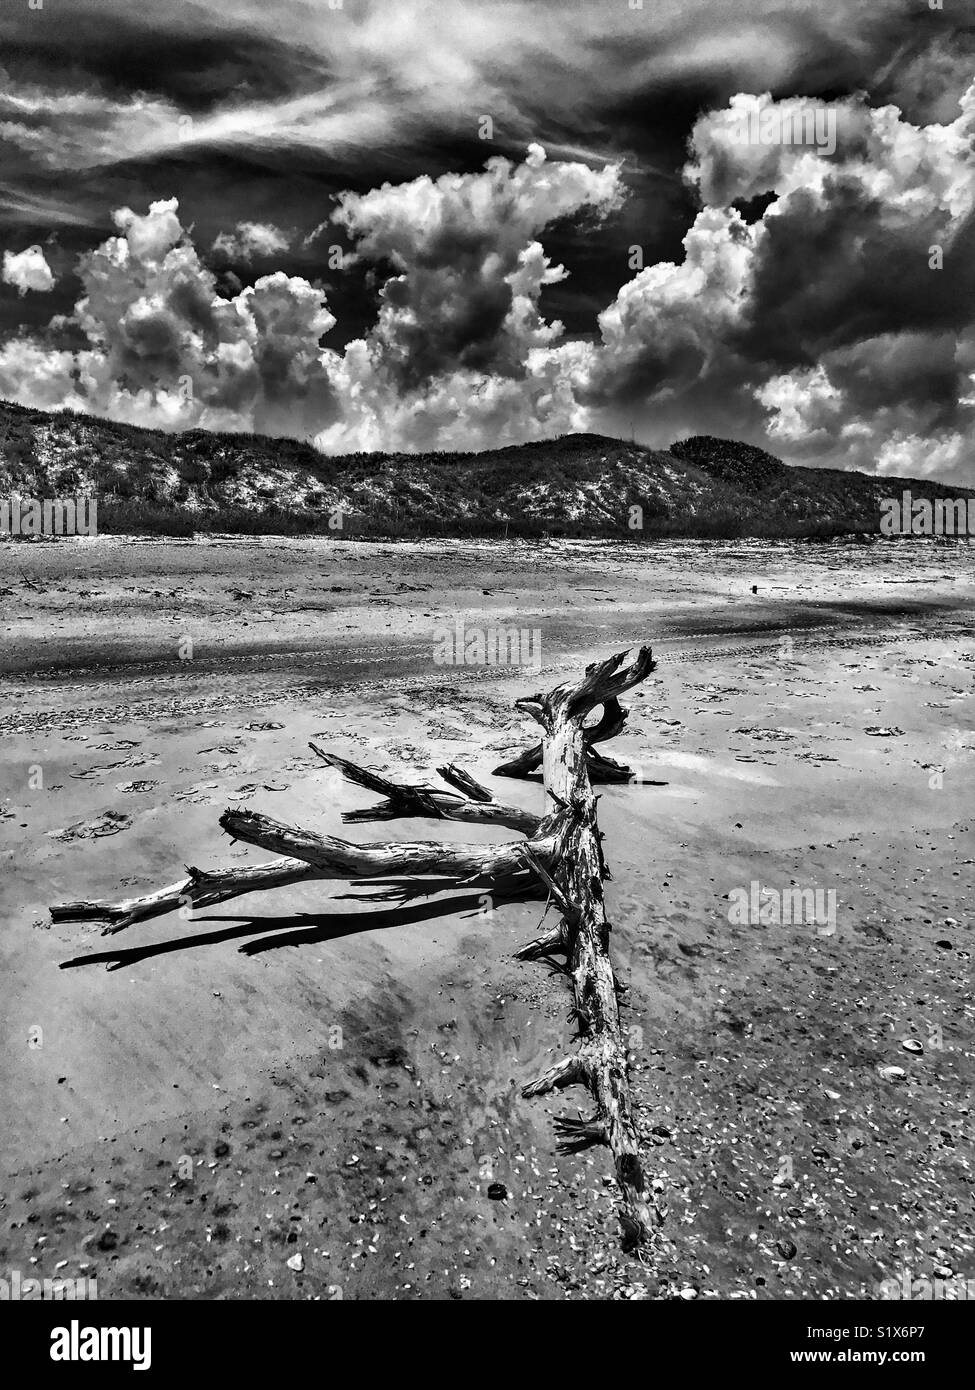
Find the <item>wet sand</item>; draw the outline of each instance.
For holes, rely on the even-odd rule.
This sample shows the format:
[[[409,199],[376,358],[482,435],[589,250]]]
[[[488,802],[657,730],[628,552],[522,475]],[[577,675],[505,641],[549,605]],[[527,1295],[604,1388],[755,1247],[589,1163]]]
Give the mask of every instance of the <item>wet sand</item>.
[[[975,551],[966,546],[664,543],[651,549],[583,542],[368,544],[303,541],[128,542],[108,537],[65,544],[0,544],[4,1034],[0,1264],[38,1274],[97,1273],[100,1297],[650,1297],[871,1298],[891,1273],[972,1272],[971,931]],[[182,866],[256,862],[267,856],[227,841],[216,820],[229,803],[352,839],[499,839],[498,833],[421,820],[343,827],[340,813],[372,798],[337,782],[307,748],[309,738],[356,761],[423,780],[452,760],[517,804],[541,809],[540,786],[491,778],[491,769],[535,736],[512,703],[610,652],[651,641],[660,669],[632,698],[628,730],[607,751],[637,767],[647,785],[605,788],[601,802],[616,969],[626,986],[636,1096],[665,1225],[647,1267],[619,1255],[610,1168],[602,1152],[556,1158],[550,1115],[574,1111],[574,1099],[522,1101],[518,1088],[566,1049],[565,983],[511,957],[538,927],[540,902],[488,902],[472,891],[378,899],[376,887],[314,884],[238,899],[183,920],[174,913],[105,939],[88,923],[49,926],[50,902],[136,894],[181,877]],[[836,891],[837,927],[731,924],[728,893],[756,882]],[[468,629],[504,625],[541,634],[540,670],[435,664],[436,634],[462,621]]]

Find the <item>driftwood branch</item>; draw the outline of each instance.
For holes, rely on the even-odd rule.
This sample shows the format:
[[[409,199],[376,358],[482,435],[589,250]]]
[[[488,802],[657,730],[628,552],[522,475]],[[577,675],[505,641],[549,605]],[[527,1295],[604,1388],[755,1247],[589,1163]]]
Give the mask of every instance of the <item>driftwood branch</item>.
[[[583,734],[590,782],[626,782],[632,780],[634,775],[630,769],[598,753],[593,746],[617,736],[624,727],[628,714],[615,697],[608,697],[597,725],[583,728]],[[539,743],[528,748],[514,758],[494,769],[494,775],[515,778],[526,778],[539,769],[543,762],[543,745]],[[526,702],[516,702],[523,708],[527,708]]]
[[[259,865],[209,870],[187,867],[188,877],[144,896],[120,901],[99,900],[72,902],[50,907],[52,921],[100,921],[105,936],[179,908],[194,909],[209,907],[244,894],[316,880],[357,879],[415,876],[450,879],[457,888],[473,880],[502,881],[518,876],[525,869],[522,841],[493,846],[428,842],[397,842],[360,845],[286,826],[256,813],[228,808],[220,818],[220,824],[232,837],[288,857]],[[549,832],[532,841],[541,862],[551,861],[557,851],[557,839]]]
[[[540,817],[522,809],[504,805],[494,800],[493,795],[461,770],[452,766],[438,770],[445,781],[460,789],[460,794],[427,785],[418,786],[393,783],[383,776],[326,751],[311,742],[310,747],[322,760],[339,771],[349,781],[385,796],[386,800],[378,805],[342,813],[343,823],[357,823],[406,817],[430,817],[471,823],[494,824],[532,834],[538,829]]]
[[[186,866],[189,877],[144,896],[119,901],[99,900],[66,903],[50,907],[52,922],[77,921],[98,921],[104,923],[102,934],[107,935],[120,931],[140,921],[163,915],[180,908],[195,909],[209,907],[248,893],[287,886],[329,876],[317,872],[305,862],[297,859],[284,859],[258,865],[207,870]]]
[[[622,1199],[620,1217],[625,1247],[638,1248],[648,1244],[657,1218],[651,1209],[630,1099],[626,1050],[620,1022],[617,986],[609,954],[609,934],[602,885],[606,872],[596,820],[596,800],[590,782],[587,751],[594,739],[584,728],[583,719],[596,704],[603,703],[603,716],[594,733],[606,724],[623,727],[617,697],[652,673],[654,665],[650,648],[641,649],[632,663],[624,667],[624,653],[588,668],[582,679],[518,702],[543,728],[543,771],[546,788],[572,816],[556,865],[547,867],[550,891],[557,888],[564,915],[560,932],[574,993],[574,1013],[582,1038],[577,1052],[555,1065],[523,1090],[525,1096],[543,1095],[577,1084],[587,1087],[597,1108],[591,1120],[561,1119],[557,1125],[561,1147],[574,1149],[602,1141],[611,1149]],[[523,951],[535,959],[559,948],[552,936],[529,944]]]
[[[462,882],[474,877],[509,875],[524,867],[522,842],[517,841],[499,845],[455,844],[432,841],[353,843],[297,827],[288,827],[264,815],[244,809],[227,809],[220,818],[220,826],[235,839],[305,862],[324,877],[350,879],[385,877],[400,875],[444,877]],[[539,833],[531,842],[535,853],[545,862],[552,860],[558,846],[552,832]]]
[[[559,1151],[570,1154],[598,1144],[611,1149],[621,1196],[620,1220],[626,1248],[647,1246],[654,1226],[629,1094],[626,1050],[620,1023],[617,986],[609,953],[610,928],[606,918],[602,884],[608,876],[597,825],[593,781],[630,781],[631,771],[594,748],[619,733],[628,717],[618,697],[655,669],[650,648],[642,648],[628,666],[622,653],[589,667],[581,679],[516,702],[542,726],[543,742],[496,770],[498,775],[524,777],[540,767],[554,809],[544,818],[497,801],[491,792],[453,764],[437,770],[449,788],[403,785],[312,745],[314,753],[349,780],[386,798],[372,808],[344,813],[345,822],[420,817],[502,826],[522,832],[527,839],[493,845],[408,841],[358,844],[279,822],[250,809],[227,809],[219,823],[231,837],[283,857],[264,864],[211,870],[187,868],[187,878],[139,898],[68,903],[51,908],[53,921],[85,920],[102,922],[105,935],[178,908],[203,908],[246,893],[319,880],[418,880],[417,892],[484,882],[496,887],[537,883],[559,914],[559,922],[520,949],[518,958],[548,964],[571,981],[578,1048],[523,1088],[524,1097],[546,1096],[578,1084],[588,1089],[596,1110],[589,1118],[562,1117],[555,1120]],[[588,728],[584,719],[599,705],[600,719]],[[425,890],[421,880],[436,880]]]

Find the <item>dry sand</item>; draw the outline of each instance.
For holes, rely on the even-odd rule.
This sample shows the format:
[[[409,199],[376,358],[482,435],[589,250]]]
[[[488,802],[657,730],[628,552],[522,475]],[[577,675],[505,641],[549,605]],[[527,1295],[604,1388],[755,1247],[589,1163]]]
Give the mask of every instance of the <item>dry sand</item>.
[[[973,1276],[971,916],[975,552],[968,546],[668,542],[648,549],[592,542],[365,544],[284,540],[134,541],[0,544],[3,897],[0,1266],[32,1275],[97,1274],[100,1296],[262,1298],[873,1297],[890,1274]],[[557,1159],[549,1116],[574,1111],[577,1096],[523,1102],[518,1088],[567,1048],[565,982],[511,959],[541,918],[539,902],[489,903],[473,891],[378,901],[376,887],[314,884],[238,899],[184,920],[174,913],[105,939],[91,924],[49,925],[51,902],[132,895],[180,878],[183,864],[238,864],[268,857],[226,840],[216,818],[231,803],[348,838],[476,838],[461,826],[409,820],[343,828],[339,814],[372,798],[337,783],[306,748],[310,738],[359,762],[428,779],[439,762],[456,761],[518,805],[541,808],[540,786],[490,778],[491,768],[535,736],[512,702],[613,651],[651,640],[660,669],[632,698],[629,728],[607,751],[634,764],[650,785],[605,788],[601,802],[616,969],[627,990],[635,1094],[665,1227],[645,1267],[618,1253],[613,1185],[603,1153]],[[457,621],[540,631],[541,671],[435,665],[434,631]],[[753,882],[836,891],[837,931],[826,937],[812,925],[731,925],[726,894]]]

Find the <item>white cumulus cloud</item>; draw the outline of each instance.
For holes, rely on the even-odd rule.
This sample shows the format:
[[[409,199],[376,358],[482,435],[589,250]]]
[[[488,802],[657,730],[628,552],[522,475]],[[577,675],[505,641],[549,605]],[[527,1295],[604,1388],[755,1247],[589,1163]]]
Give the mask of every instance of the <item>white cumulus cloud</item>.
[[[55,277],[40,246],[33,245],[18,253],[5,250],[3,258],[2,275],[3,282],[16,287],[22,297],[27,291],[48,292],[54,287]]]
[[[220,232],[214,240],[212,250],[231,261],[249,262],[255,259],[267,258],[287,251],[290,245],[290,237],[273,224],[244,221],[237,224],[233,232]]]

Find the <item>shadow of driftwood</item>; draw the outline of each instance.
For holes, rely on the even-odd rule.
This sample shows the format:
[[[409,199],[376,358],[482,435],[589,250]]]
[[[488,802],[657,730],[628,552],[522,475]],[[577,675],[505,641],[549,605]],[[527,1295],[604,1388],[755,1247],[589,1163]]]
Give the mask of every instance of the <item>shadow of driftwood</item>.
[[[518,885],[502,896],[495,885],[486,909],[487,888],[479,892],[477,884],[465,883],[465,895],[430,901],[429,893],[445,891],[441,880],[434,888],[428,883],[425,890],[418,880],[389,880],[370,884],[381,891],[369,895],[342,894],[340,900],[375,902],[396,901],[398,906],[364,912],[301,912],[280,916],[242,918],[206,916],[195,921],[235,923],[226,927],[156,943],[90,953],[61,962],[60,970],[102,964],[110,971],[128,967],[154,957],[256,936],[239,947],[241,953],[250,956],[276,949],[327,942],[362,933],[430,921],[453,915],[478,917],[499,902],[544,897],[544,891],[534,880]],[[426,901],[410,905],[408,900],[425,891]]]

